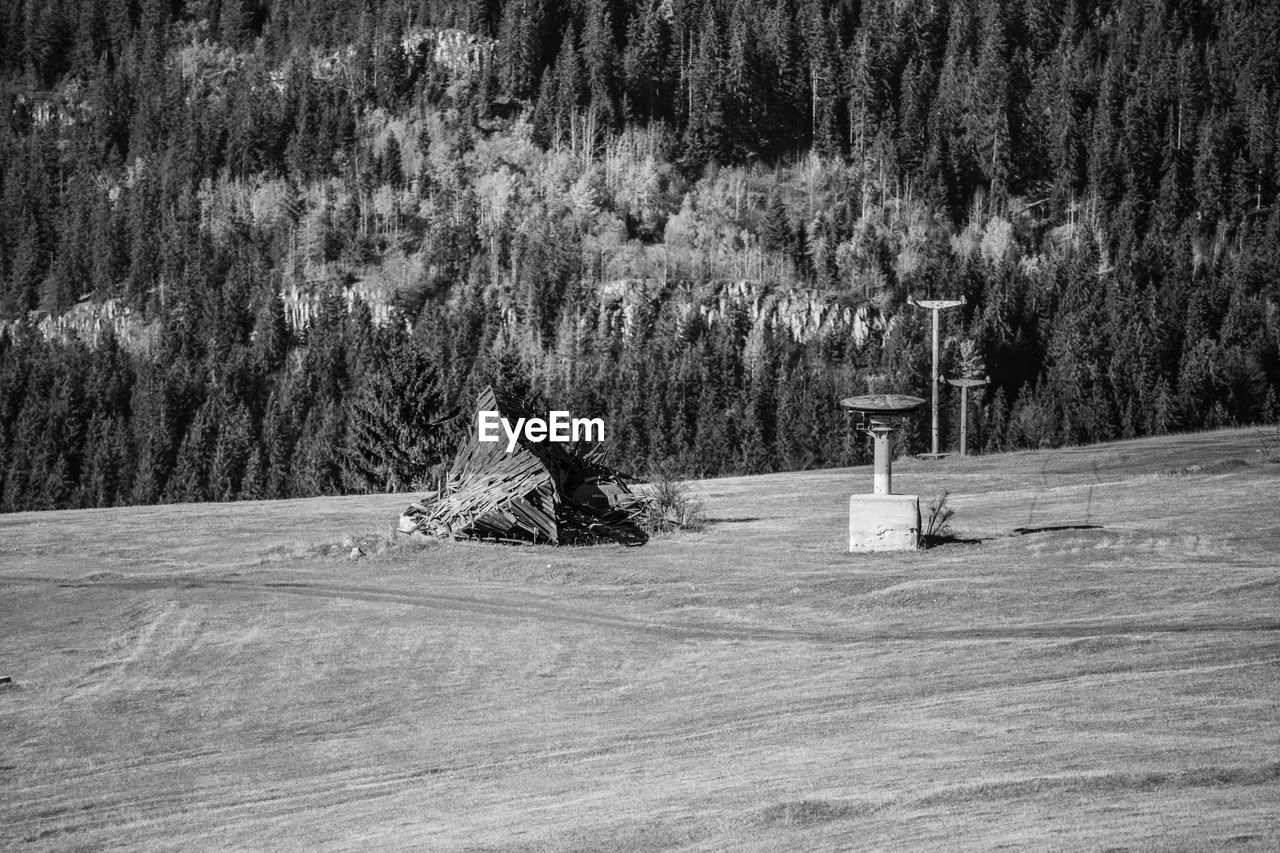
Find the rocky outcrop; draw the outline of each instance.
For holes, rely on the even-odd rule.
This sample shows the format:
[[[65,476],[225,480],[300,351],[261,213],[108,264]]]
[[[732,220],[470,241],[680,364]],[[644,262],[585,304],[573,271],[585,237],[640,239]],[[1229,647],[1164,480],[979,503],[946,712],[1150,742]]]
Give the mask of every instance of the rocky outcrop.
[[[710,327],[739,311],[744,311],[754,326],[788,330],[797,341],[804,342],[831,335],[849,335],[859,347],[867,341],[873,332],[885,329],[885,319],[869,304],[852,306],[836,295],[813,289],[768,284],[747,280],[700,284],[667,285],[661,295],[666,302],[674,301],[684,309],[676,312],[684,324],[697,316]],[[665,288],[660,282],[640,279],[625,279],[602,284],[598,291],[606,328],[629,335],[640,300],[654,298]]]

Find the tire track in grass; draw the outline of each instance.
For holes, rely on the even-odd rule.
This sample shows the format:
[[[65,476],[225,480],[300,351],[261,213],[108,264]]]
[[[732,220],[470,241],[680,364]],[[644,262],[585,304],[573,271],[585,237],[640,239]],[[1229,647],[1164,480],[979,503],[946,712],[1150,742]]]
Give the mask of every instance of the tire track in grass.
[[[359,767],[328,773],[296,790],[290,782],[269,783],[257,791],[229,790],[225,782],[211,783],[182,791],[155,792],[141,796],[135,791],[94,799],[91,819],[81,817],[90,807],[78,798],[59,803],[52,778],[26,792],[44,791],[43,807],[26,820],[14,820],[8,825],[36,841],[107,827],[171,821],[194,811],[239,813],[246,820],[259,820],[394,795],[439,774],[489,777],[493,772],[527,769],[552,763],[585,761],[624,750],[653,749],[749,731],[781,716],[813,722],[850,710],[867,713],[926,700],[926,696],[900,696],[867,704],[846,696],[827,695],[722,708],[691,721],[669,721],[651,731],[621,733],[580,744],[521,752],[499,760],[421,765],[389,772],[383,767]],[[852,644],[1095,637],[1110,631],[1154,633],[1277,631],[1280,625],[1268,620],[1208,621],[1143,619],[1138,616],[1104,622],[1011,626],[998,629],[943,629],[847,634],[705,624],[692,626],[636,619],[549,603],[531,603],[506,596],[477,597],[453,593],[392,590],[367,586],[300,582],[246,582],[237,578],[109,578],[98,584],[69,584],[73,586],[105,585],[128,590],[223,590],[234,593],[288,595],[427,608],[475,615],[538,620],[628,631],[675,641],[706,639],[735,641]],[[1122,678],[1161,673],[1107,669],[1097,673],[1078,672],[956,690],[956,695],[1041,686],[1047,682],[1105,676]],[[24,811],[9,803],[11,816]]]
[[[1213,765],[1187,767],[1182,769],[1100,773],[1073,773],[1060,775],[997,779],[983,782],[949,785],[917,793],[909,793],[881,800],[855,799],[814,800],[781,802],[756,810],[753,821],[760,824],[813,824],[865,818],[886,813],[979,803],[984,804],[1021,800],[1058,794],[1090,795],[1135,793],[1148,794],[1162,790],[1270,785],[1280,781],[1280,762],[1254,765],[1221,766]]]
[[[205,816],[222,815],[239,823],[268,820],[397,795],[439,774],[508,772],[567,761],[578,762],[623,750],[633,750],[643,740],[688,741],[691,736],[666,734],[624,740],[619,743],[525,753],[500,761],[447,766],[429,765],[388,772],[382,765],[328,774],[305,790],[291,790],[287,783],[254,791],[228,790],[228,785],[208,785],[201,789],[139,797],[133,792],[114,799],[47,807],[29,820],[11,822],[7,827],[29,843],[76,835],[86,831],[163,824],[186,819],[197,812]],[[1133,791],[1148,793],[1156,789],[1267,785],[1280,781],[1280,764],[1274,762],[1255,765],[1190,767],[1177,770],[1092,774],[1069,774],[953,785],[876,802],[872,811],[880,812],[905,808],[1003,800],[1066,792],[1079,794]],[[850,810],[838,809],[833,818],[866,816],[863,807]],[[47,823],[71,816],[82,819],[71,823]]]
[[[621,731],[580,744],[560,743],[542,749],[524,750],[495,760],[434,762],[393,769],[377,763],[334,771],[296,783],[282,780],[265,783],[250,791],[227,785],[228,771],[212,769],[216,780],[178,791],[118,789],[114,796],[95,795],[91,804],[78,797],[59,803],[59,796],[71,793],[55,778],[25,791],[27,803],[9,803],[9,827],[30,841],[48,841],[97,831],[171,824],[193,815],[220,815],[238,823],[257,822],[333,807],[343,807],[405,793],[437,777],[451,785],[466,784],[467,779],[486,780],[561,763],[580,763],[638,749],[659,750],[712,738],[739,737],[782,717],[804,728],[845,713],[886,715],[905,705],[927,704],[1010,689],[1030,689],[1102,675],[1106,677],[1147,677],[1187,671],[1183,668],[1155,667],[1128,672],[1072,672],[942,690],[943,695],[883,697],[869,702],[855,695],[794,697],[781,703],[771,699],[740,706],[701,710],[695,719],[657,721],[649,731]],[[969,790],[965,788],[936,790],[904,802],[982,798],[993,793],[1015,797],[1029,788],[1033,792],[1051,789],[1081,790],[1094,788],[1095,780],[1055,777],[1035,780],[1029,785],[1001,780]],[[1140,777],[1138,787],[1267,783],[1275,778],[1269,768],[1228,768],[1223,771],[1164,779],[1167,773]],[[93,773],[106,781],[112,776],[129,775],[125,767]],[[37,801],[44,805],[24,820],[12,819]],[[1118,789],[1130,787],[1126,778],[1108,783]],[[1272,659],[1231,666],[1275,664]],[[131,770],[147,762],[135,762]]]
[[[619,630],[675,641],[712,640],[771,642],[786,641],[833,645],[860,645],[890,642],[964,642],[1017,639],[1071,639],[1115,635],[1280,632],[1280,618],[1192,619],[1136,614],[1126,618],[1030,623],[996,627],[885,630],[856,633],[737,626],[720,623],[684,623],[649,620],[551,603],[532,603],[525,599],[496,595],[483,597],[434,591],[390,590],[378,587],[295,581],[248,582],[235,578],[200,578],[181,576],[177,578],[132,578],[110,579],[97,584],[59,584],[63,586],[102,586],[138,590],[215,590],[391,604],[483,616],[504,617]]]
[[[271,785],[255,791],[229,790],[227,785],[205,785],[203,789],[161,793],[140,797],[134,791],[110,800],[96,799],[91,803],[68,803],[66,807],[50,806],[28,820],[8,823],[26,842],[45,841],[103,828],[136,828],[182,820],[197,812],[205,816],[220,815],[238,822],[261,821],[394,796],[442,774],[510,772],[564,762],[578,762],[634,748],[643,741],[688,741],[697,735],[651,733],[646,737],[633,737],[612,744],[542,750],[492,762],[418,766],[390,772],[380,765],[327,774],[304,790],[291,790],[289,784]],[[1088,793],[1135,791],[1147,793],[1155,789],[1266,785],[1280,781],[1280,762],[1256,765],[1208,766],[1140,772],[1043,776],[947,786],[879,802],[874,811],[934,805],[1019,798],[1059,792]],[[74,815],[81,821],[48,825],[51,821]]]
[[[1280,664],[1280,658],[1189,667],[1160,665],[1128,669],[1112,667],[1047,674],[1025,674],[1020,678],[938,688],[922,694],[891,694],[869,698],[863,689],[834,695],[792,697],[782,702],[769,698],[722,709],[701,709],[696,718],[683,723],[666,719],[650,731],[628,731],[578,746],[557,745],[544,749],[523,751],[495,761],[443,762],[390,772],[380,767],[366,771],[360,768],[326,774],[334,779],[333,790],[366,790],[378,797],[391,792],[382,790],[397,783],[442,774],[506,771],[569,761],[579,761],[639,748],[658,748],[734,733],[746,733],[782,717],[797,723],[816,723],[828,716],[845,712],[883,716],[899,711],[903,705],[922,707],[1009,691],[1037,690],[1074,683],[1085,686],[1098,680],[1141,679],[1197,672],[1235,669]],[[213,758],[221,753],[207,750],[168,757],[143,759],[77,773],[77,779],[107,778],[158,764],[174,766],[201,758]],[[147,802],[154,807],[184,802],[190,791],[150,797]],[[27,791],[37,802],[63,785],[58,778],[43,783],[55,790],[44,792],[32,785]],[[226,807],[299,795],[282,794],[229,803]],[[44,821],[62,810],[55,808],[38,812],[33,817]],[[303,796],[322,795],[323,791],[301,792]],[[139,805],[136,798],[126,801],[131,808]],[[99,802],[95,808],[111,805]]]

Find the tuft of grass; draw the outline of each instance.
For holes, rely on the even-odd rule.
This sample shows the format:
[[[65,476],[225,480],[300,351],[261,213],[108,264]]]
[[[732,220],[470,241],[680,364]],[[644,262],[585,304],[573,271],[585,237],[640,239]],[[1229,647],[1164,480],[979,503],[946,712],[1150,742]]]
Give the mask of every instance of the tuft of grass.
[[[676,530],[699,531],[706,526],[706,513],[702,502],[693,495],[687,482],[675,476],[668,467],[662,466],[650,474],[648,488],[637,494],[638,510],[637,523],[647,534],[666,533]]]

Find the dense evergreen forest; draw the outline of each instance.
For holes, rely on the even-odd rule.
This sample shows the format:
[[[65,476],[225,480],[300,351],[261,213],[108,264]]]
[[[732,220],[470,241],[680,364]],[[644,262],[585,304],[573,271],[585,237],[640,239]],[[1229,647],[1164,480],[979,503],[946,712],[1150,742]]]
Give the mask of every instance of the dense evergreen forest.
[[[495,376],[578,414],[605,417],[613,462],[640,475],[659,466],[693,476],[850,464],[867,458],[837,400],[867,390],[929,394],[928,316],[908,296],[964,295],[967,305],[944,314],[943,373],[992,378],[971,409],[971,441],[985,451],[1079,443],[1235,423],[1274,422],[1280,412],[1280,4],[1266,0],[634,0],[6,0],[0,25],[0,510],[295,496],[419,487],[466,423],[433,426]],[[958,401],[944,393],[943,424],[955,435]],[[907,443],[924,447],[924,422]]]

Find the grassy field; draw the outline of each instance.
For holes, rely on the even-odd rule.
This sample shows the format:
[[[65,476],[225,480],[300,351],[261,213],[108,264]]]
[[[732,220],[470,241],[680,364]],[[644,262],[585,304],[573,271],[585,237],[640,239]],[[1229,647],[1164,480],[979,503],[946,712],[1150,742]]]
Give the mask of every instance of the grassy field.
[[[1254,429],[1054,451],[896,464],[894,490],[926,498],[949,487],[958,542],[927,551],[886,555],[845,554],[848,494],[870,490],[868,468],[699,482],[712,522],[705,532],[657,539],[642,548],[542,549],[451,543],[393,548],[350,562],[350,538],[384,538],[408,495],[0,515],[0,672],[15,683],[0,690],[0,843],[43,849],[419,849],[614,850],[995,849],[1197,850],[1280,849],[1280,465],[1267,462]]]

